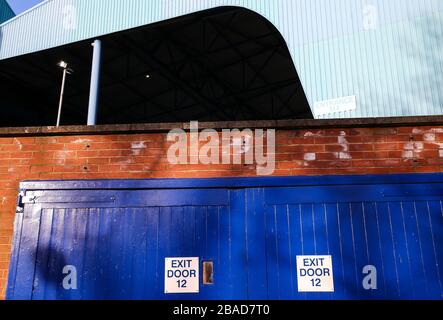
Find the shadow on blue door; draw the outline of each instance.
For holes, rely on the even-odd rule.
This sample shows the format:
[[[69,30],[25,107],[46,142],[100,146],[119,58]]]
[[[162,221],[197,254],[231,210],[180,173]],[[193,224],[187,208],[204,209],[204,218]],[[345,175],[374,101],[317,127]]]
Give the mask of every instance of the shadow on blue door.
[[[140,199],[146,198],[145,191],[116,196],[126,200],[117,207],[102,207],[87,203],[81,208],[68,208],[64,205],[29,208],[24,212],[39,212],[23,219],[23,233],[17,228],[8,287],[8,299],[39,299],[251,299],[255,300],[278,299],[442,299],[443,235],[443,184],[434,182],[429,184],[417,183],[337,185],[226,189],[227,196],[221,195],[221,201],[212,201],[205,192],[189,193],[192,205],[140,206]],[[205,286],[200,282],[200,294],[166,295],[164,285],[164,261],[172,257],[198,257],[201,261],[212,261],[214,269],[213,284]],[[334,293],[299,293],[296,258],[301,255],[332,255],[334,282]],[[369,265],[377,271],[376,287],[366,288],[364,282],[365,276],[364,269]],[[168,194],[176,201],[183,190]],[[66,266],[75,267],[76,275],[68,267],[68,272],[62,273]],[[49,194],[47,202],[55,198]],[[38,226],[38,236],[33,227]]]

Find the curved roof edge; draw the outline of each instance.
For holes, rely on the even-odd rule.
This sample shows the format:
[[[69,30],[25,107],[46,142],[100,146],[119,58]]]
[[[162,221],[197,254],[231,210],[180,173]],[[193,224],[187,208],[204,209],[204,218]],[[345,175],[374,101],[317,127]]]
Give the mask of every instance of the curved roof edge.
[[[249,9],[265,17],[281,31],[282,24],[287,23],[284,15],[289,9],[291,0],[161,0],[110,0],[97,2],[88,0],[46,0],[0,25],[3,38],[0,44],[0,60],[35,52],[117,32],[163,21],[198,12],[223,6],[235,6]],[[279,27],[275,22],[281,22]]]

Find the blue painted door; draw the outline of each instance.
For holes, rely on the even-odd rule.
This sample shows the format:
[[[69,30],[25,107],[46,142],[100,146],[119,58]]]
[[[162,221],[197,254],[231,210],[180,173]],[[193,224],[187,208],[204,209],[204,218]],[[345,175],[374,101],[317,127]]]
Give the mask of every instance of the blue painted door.
[[[17,215],[7,294],[9,299],[337,299],[439,299],[443,297],[442,283],[443,269],[443,175],[407,175],[399,176],[239,179],[118,181],[76,182],[31,182],[22,184],[23,191]],[[168,257],[199,257],[201,261],[212,261],[214,265],[214,285],[205,285],[200,281],[200,294],[165,295],[164,290],[164,259]],[[296,257],[300,255],[332,255],[335,291],[331,293],[298,293]],[[66,290],[62,287],[64,266],[75,266],[77,273],[77,290]],[[370,265],[377,269],[377,290],[365,290],[363,268]]]
[[[16,237],[10,275],[8,297],[12,299],[199,299],[220,299],[227,297],[238,299],[247,299],[245,243],[244,221],[241,215],[231,211],[237,206],[230,206],[230,197],[235,198],[243,191],[185,189],[181,190],[114,190],[104,191],[96,190],[44,191],[26,192],[24,213],[18,213],[16,225]],[[164,295],[164,260],[168,257],[198,257],[203,261],[212,261],[217,272],[215,276],[216,285],[201,286],[200,295]],[[77,269],[78,290],[66,290],[62,287],[64,266],[73,266]]]
[[[442,202],[443,184],[395,184],[310,186],[266,189],[265,194],[265,212],[267,224],[267,249],[269,298],[274,299],[443,299],[442,281],[443,268],[443,212]],[[335,293],[299,293],[297,286],[297,274],[294,264],[297,255],[332,255]],[[368,274],[364,267],[376,268],[376,288],[366,289],[363,283]]]

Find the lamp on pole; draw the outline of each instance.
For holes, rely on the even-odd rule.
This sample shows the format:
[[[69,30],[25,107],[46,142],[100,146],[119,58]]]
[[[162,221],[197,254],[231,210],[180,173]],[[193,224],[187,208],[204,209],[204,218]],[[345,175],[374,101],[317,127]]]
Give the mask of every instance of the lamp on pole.
[[[61,89],[59,104],[58,113],[57,122],[56,126],[58,127],[60,126],[61,114],[63,102],[64,92],[65,88],[66,78],[67,74],[72,74],[73,72],[73,70],[68,67],[68,63],[64,61],[60,61],[58,64],[59,67],[63,69],[63,75]]]

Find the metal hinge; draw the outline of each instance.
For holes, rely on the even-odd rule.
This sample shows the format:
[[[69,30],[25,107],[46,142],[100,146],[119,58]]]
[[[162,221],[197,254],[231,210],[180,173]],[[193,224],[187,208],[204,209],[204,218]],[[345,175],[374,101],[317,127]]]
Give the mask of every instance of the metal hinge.
[[[25,192],[24,191],[20,191],[18,196],[16,212],[19,213],[25,212],[24,211],[24,205],[22,201],[23,201],[23,197],[25,196]]]
[[[26,196],[25,191],[22,191],[19,193],[17,207],[16,212],[18,212],[19,213],[24,211],[24,205],[27,204],[35,204],[36,197],[34,196]]]
[[[23,197],[22,198],[22,204],[35,204],[36,196],[25,196]]]

